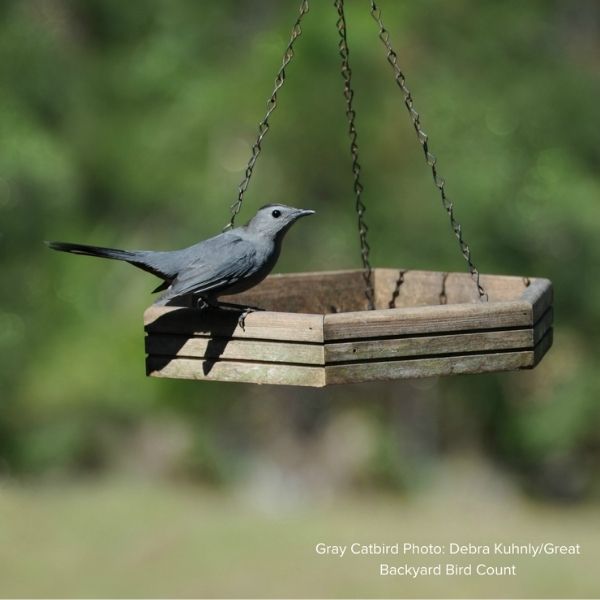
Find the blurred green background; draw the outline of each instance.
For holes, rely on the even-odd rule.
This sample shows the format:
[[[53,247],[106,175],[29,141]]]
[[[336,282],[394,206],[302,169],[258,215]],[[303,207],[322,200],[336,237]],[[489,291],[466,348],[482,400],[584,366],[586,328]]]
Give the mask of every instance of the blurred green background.
[[[295,0],[124,2],[113,0],[3,0],[0,9],[0,431],[0,595],[312,596],[443,595],[592,596],[600,587],[596,564],[600,556],[600,280],[597,276],[600,259],[600,4],[592,0],[471,0],[380,1],[384,17],[478,266],[484,272],[549,277],[555,284],[555,345],[541,365],[530,372],[352,386],[318,390],[146,379],[144,373],[142,314],[156,280],[123,264],[57,255],[46,250],[41,240],[54,239],[126,248],[179,248],[216,233],[226,223],[298,6]],[[289,234],[278,272],[355,268],[360,265],[333,5],[314,1],[242,210],[242,222],[264,203],[279,202],[317,209],[318,217]],[[365,2],[348,1],[347,13],[372,257],[376,266],[447,270],[464,268]],[[547,538],[586,545],[582,559],[528,563],[515,580],[387,581],[372,567],[314,559],[316,541],[403,539],[408,534],[417,542]]]

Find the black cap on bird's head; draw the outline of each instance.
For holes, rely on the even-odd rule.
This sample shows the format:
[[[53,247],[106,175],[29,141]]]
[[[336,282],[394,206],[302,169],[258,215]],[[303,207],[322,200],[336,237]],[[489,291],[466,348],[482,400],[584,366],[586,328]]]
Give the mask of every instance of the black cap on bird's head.
[[[302,217],[314,214],[314,210],[299,209],[281,204],[269,204],[260,208],[256,214],[249,222],[246,227],[253,232],[269,235],[273,237],[280,237],[290,228],[292,224]]]

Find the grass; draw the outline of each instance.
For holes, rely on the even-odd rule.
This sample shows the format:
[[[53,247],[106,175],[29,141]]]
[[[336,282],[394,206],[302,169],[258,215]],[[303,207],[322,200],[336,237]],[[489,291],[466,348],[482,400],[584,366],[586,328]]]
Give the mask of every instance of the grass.
[[[4,483],[0,488],[0,597],[459,597],[594,597],[600,588],[600,506],[559,507],[542,506],[521,500],[494,479],[449,476],[447,482],[409,499],[383,495],[350,496],[301,504],[257,503],[250,494],[217,492],[181,484],[129,482],[115,480],[29,486]],[[514,577],[439,577],[412,579],[378,576],[378,557],[318,557],[313,549],[316,543],[341,544],[356,542],[476,543],[548,541],[582,546],[582,555],[573,557],[513,558],[518,574]],[[440,560],[426,557],[390,557],[389,563],[434,564]],[[468,557],[446,557],[461,564],[474,560]],[[494,557],[482,557],[489,564],[502,564]]]

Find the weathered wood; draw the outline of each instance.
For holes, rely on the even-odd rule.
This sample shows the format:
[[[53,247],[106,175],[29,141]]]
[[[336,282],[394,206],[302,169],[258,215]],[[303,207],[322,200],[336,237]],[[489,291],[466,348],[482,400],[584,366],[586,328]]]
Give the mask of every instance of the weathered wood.
[[[258,286],[244,293],[223,297],[224,301],[255,306],[272,311],[320,314],[366,310],[367,306],[364,281],[361,270],[337,271],[275,275],[269,277]]]
[[[533,366],[534,360],[534,353],[532,349],[526,351],[446,357],[421,358],[409,360],[386,361],[326,366],[326,384],[355,383],[376,380],[386,380],[402,378],[420,378],[434,376],[443,376],[456,374],[489,372],[521,369]]]
[[[553,342],[553,329],[550,327],[535,347],[533,364],[530,366],[532,367],[536,366],[551,347]]]
[[[472,303],[479,302],[479,295],[475,284],[469,273],[450,273],[406,270],[400,269],[374,269],[376,286],[376,306],[380,309],[389,308],[389,304],[394,297],[394,291],[398,294],[394,301],[395,307],[409,307],[445,304]],[[520,295],[525,289],[525,280],[521,277],[509,276],[481,275],[481,282],[487,293],[490,302],[500,302],[518,299]],[[399,279],[402,272],[402,281],[399,285]]]
[[[521,300],[528,302],[532,306],[533,320],[535,322],[540,318],[553,303],[553,288],[552,284],[548,279],[540,278],[530,279],[530,285],[526,287],[521,296]]]
[[[229,312],[208,310],[204,311],[189,308],[152,306],[145,311],[144,319],[146,332],[157,333],[218,336],[220,337],[246,339],[264,339],[288,341],[323,342],[323,316],[314,314],[286,313],[263,311],[253,312],[246,317],[244,331],[238,324],[238,314],[234,311]]]
[[[362,269],[336,271],[273,275],[251,290],[237,295],[224,296],[222,300],[257,306],[275,312],[285,312],[319,314],[367,310]],[[398,269],[378,269],[373,270],[377,309],[387,309],[392,300],[397,308],[447,304],[478,303],[479,298],[474,281],[468,273],[451,273]],[[522,299],[529,301],[536,296],[535,291],[552,285],[548,280],[533,278],[527,287],[526,278],[513,276],[481,275],[481,282],[488,294],[489,302],[501,302],[519,299],[523,293],[528,292]],[[398,282],[402,272],[402,283]]]
[[[533,338],[534,344],[538,344],[541,339],[552,326],[553,322],[553,310],[550,306],[542,316],[537,322],[534,327],[533,332]]]
[[[440,272],[434,272],[386,269],[375,269],[376,309],[389,309],[391,302],[396,308],[439,305],[444,275]]]
[[[525,281],[523,277],[490,275],[482,275],[480,277],[480,281],[486,292],[488,297],[488,302],[501,302],[514,300],[518,298],[525,288]],[[446,294],[447,304],[470,302],[479,302],[480,300],[476,285],[470,274],[466,273],[448,273],[446,281]]]
[[[357,341],[337,343],[329,343],[325,345],[325,359],[327,364],[350,361],[358,362],[367,360],[453,353],[458,351],[463,352],[481,352],[501,350],[533,349],[533,332],[531,328],[517,330],[482,332],[475,333],[442,335],[385,339],[374,339],[366,341]]]
[[[145,314],[148,373],[155,376],[197,379],[318,386],[362,381],[521,369],[535,366],[552,344],[552,287],[549,280],[499,276],[481,276],[490,301],[481,303],[469,274],[405,271],[394,269],[374,269],[377,310],[365,310],[364,284],[361,270],[273,276],[249,292],[226,300],[262,306],[272,310],[251,313],[246,319],[244,331],[237,324],[238,313],[173,307],[151,307]],[[393,297],[398,308],[386,309]]]
[[[326,341],[334,340],[414,334],[502,328],[507,327],[522,327],[531,325],[531,306],[525,301],[449,305],[369,311],[325,315],[324,324],[324,336]]]
[[[166,360],[159,357],[149,356],[146,360],[147,372],[149,376],[214,381],[225,381],[264,384],[294,385],[303,386],[321,387],[325,385],[325,372],[323,367],[316,367],[276,364],[227,361],[204,361],[200,359],[180,358],[173,358]]]
[[[266,362],[324,365],[324,345],[315,343],[296,343],[260,340],[242,339],[232,339],[213,337],[190,337],[178,335],[162,334],[149,334],[146,338],[146,351],[149,355],[217,359],[261,361]]]

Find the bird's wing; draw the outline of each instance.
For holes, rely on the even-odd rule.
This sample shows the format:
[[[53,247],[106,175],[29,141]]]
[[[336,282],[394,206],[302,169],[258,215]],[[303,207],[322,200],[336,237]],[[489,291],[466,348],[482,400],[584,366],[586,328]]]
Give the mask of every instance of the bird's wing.
[[[192,293],[200,294],[232,285],[244,278],[252,275],[256,270],[256,249],[253,244],[234,234],[224,234],[208,240],[197,246],[198,258],[193,260],[181,270],[173,281],[167,295],[172,298]]]
[[[131,264],[160,278],[164,280],[163,284],[171,281],[177,275],[177,267],[178,251],[168,252],[142,251],[131,252],[133,259],[125,259]]]

